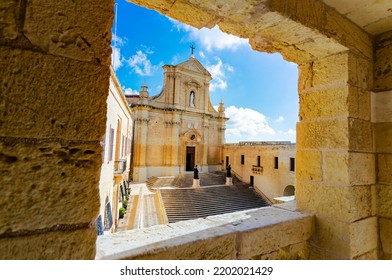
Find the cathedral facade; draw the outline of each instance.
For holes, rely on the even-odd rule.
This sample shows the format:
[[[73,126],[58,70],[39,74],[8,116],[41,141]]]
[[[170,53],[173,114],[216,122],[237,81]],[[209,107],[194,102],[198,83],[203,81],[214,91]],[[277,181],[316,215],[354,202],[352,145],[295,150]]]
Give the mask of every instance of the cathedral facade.
[[[164,82],[162,92],[155,96],[149,97],[147,86],[143,86],[139,96],[127,96],[133,113],[134,127],[132,166],[132,176],[134,181],[144,181],[153,176],[176,176],[181,173],[193,170],[196,165],[200,172],[209,172],[222,169],[222,145],[224,144],[225,122],[229,119],[225,118],[223,102],[221,102],[216,112],[210,101],[209,85],[212,78],[210,74],[197,59],[192,56],[186,61],[177,65],[164,65]]]

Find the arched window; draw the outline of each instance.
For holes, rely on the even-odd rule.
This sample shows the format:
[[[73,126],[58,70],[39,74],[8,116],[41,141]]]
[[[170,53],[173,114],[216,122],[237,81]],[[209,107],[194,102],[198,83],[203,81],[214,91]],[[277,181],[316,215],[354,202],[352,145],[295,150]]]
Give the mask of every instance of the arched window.
[[[189,105],[190,107],[194,107],[195,105],[195,92],[193,91],[191,91],[189,97]]]

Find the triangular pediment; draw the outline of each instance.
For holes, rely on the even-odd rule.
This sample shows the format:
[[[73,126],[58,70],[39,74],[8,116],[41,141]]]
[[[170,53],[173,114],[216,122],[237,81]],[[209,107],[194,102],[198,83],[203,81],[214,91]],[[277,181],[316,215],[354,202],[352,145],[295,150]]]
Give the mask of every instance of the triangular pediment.
[[[190,59],[184,62],[177,65],[176,67],[179,67],[185,69],[201,74],[211,76],[211,75],[196,58],[191,57]]]

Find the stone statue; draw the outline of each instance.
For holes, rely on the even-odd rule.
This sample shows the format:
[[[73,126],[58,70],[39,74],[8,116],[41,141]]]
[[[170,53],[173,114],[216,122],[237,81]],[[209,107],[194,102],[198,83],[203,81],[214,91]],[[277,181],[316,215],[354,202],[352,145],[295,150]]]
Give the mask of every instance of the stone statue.
[[[194,170],[194,179],[199,179],[197,165],[195,165]]]
[[[231,172],[231,166],[229,165],[228,164],[226,168],[227,172],[227,177],[232,177]]]

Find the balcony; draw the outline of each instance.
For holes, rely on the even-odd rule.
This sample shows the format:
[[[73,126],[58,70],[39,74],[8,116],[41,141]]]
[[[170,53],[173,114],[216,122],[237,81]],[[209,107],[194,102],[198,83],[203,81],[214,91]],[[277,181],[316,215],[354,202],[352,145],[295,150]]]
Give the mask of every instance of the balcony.
[[[126,159],[120,159],[122,160],[114,161],[114,174],[122,174],[126,169]]]
[[[261,175],[263,172],[263,167],[261,166],[257,166],[253,165],[252,168],[252,173],[255,174]]]

